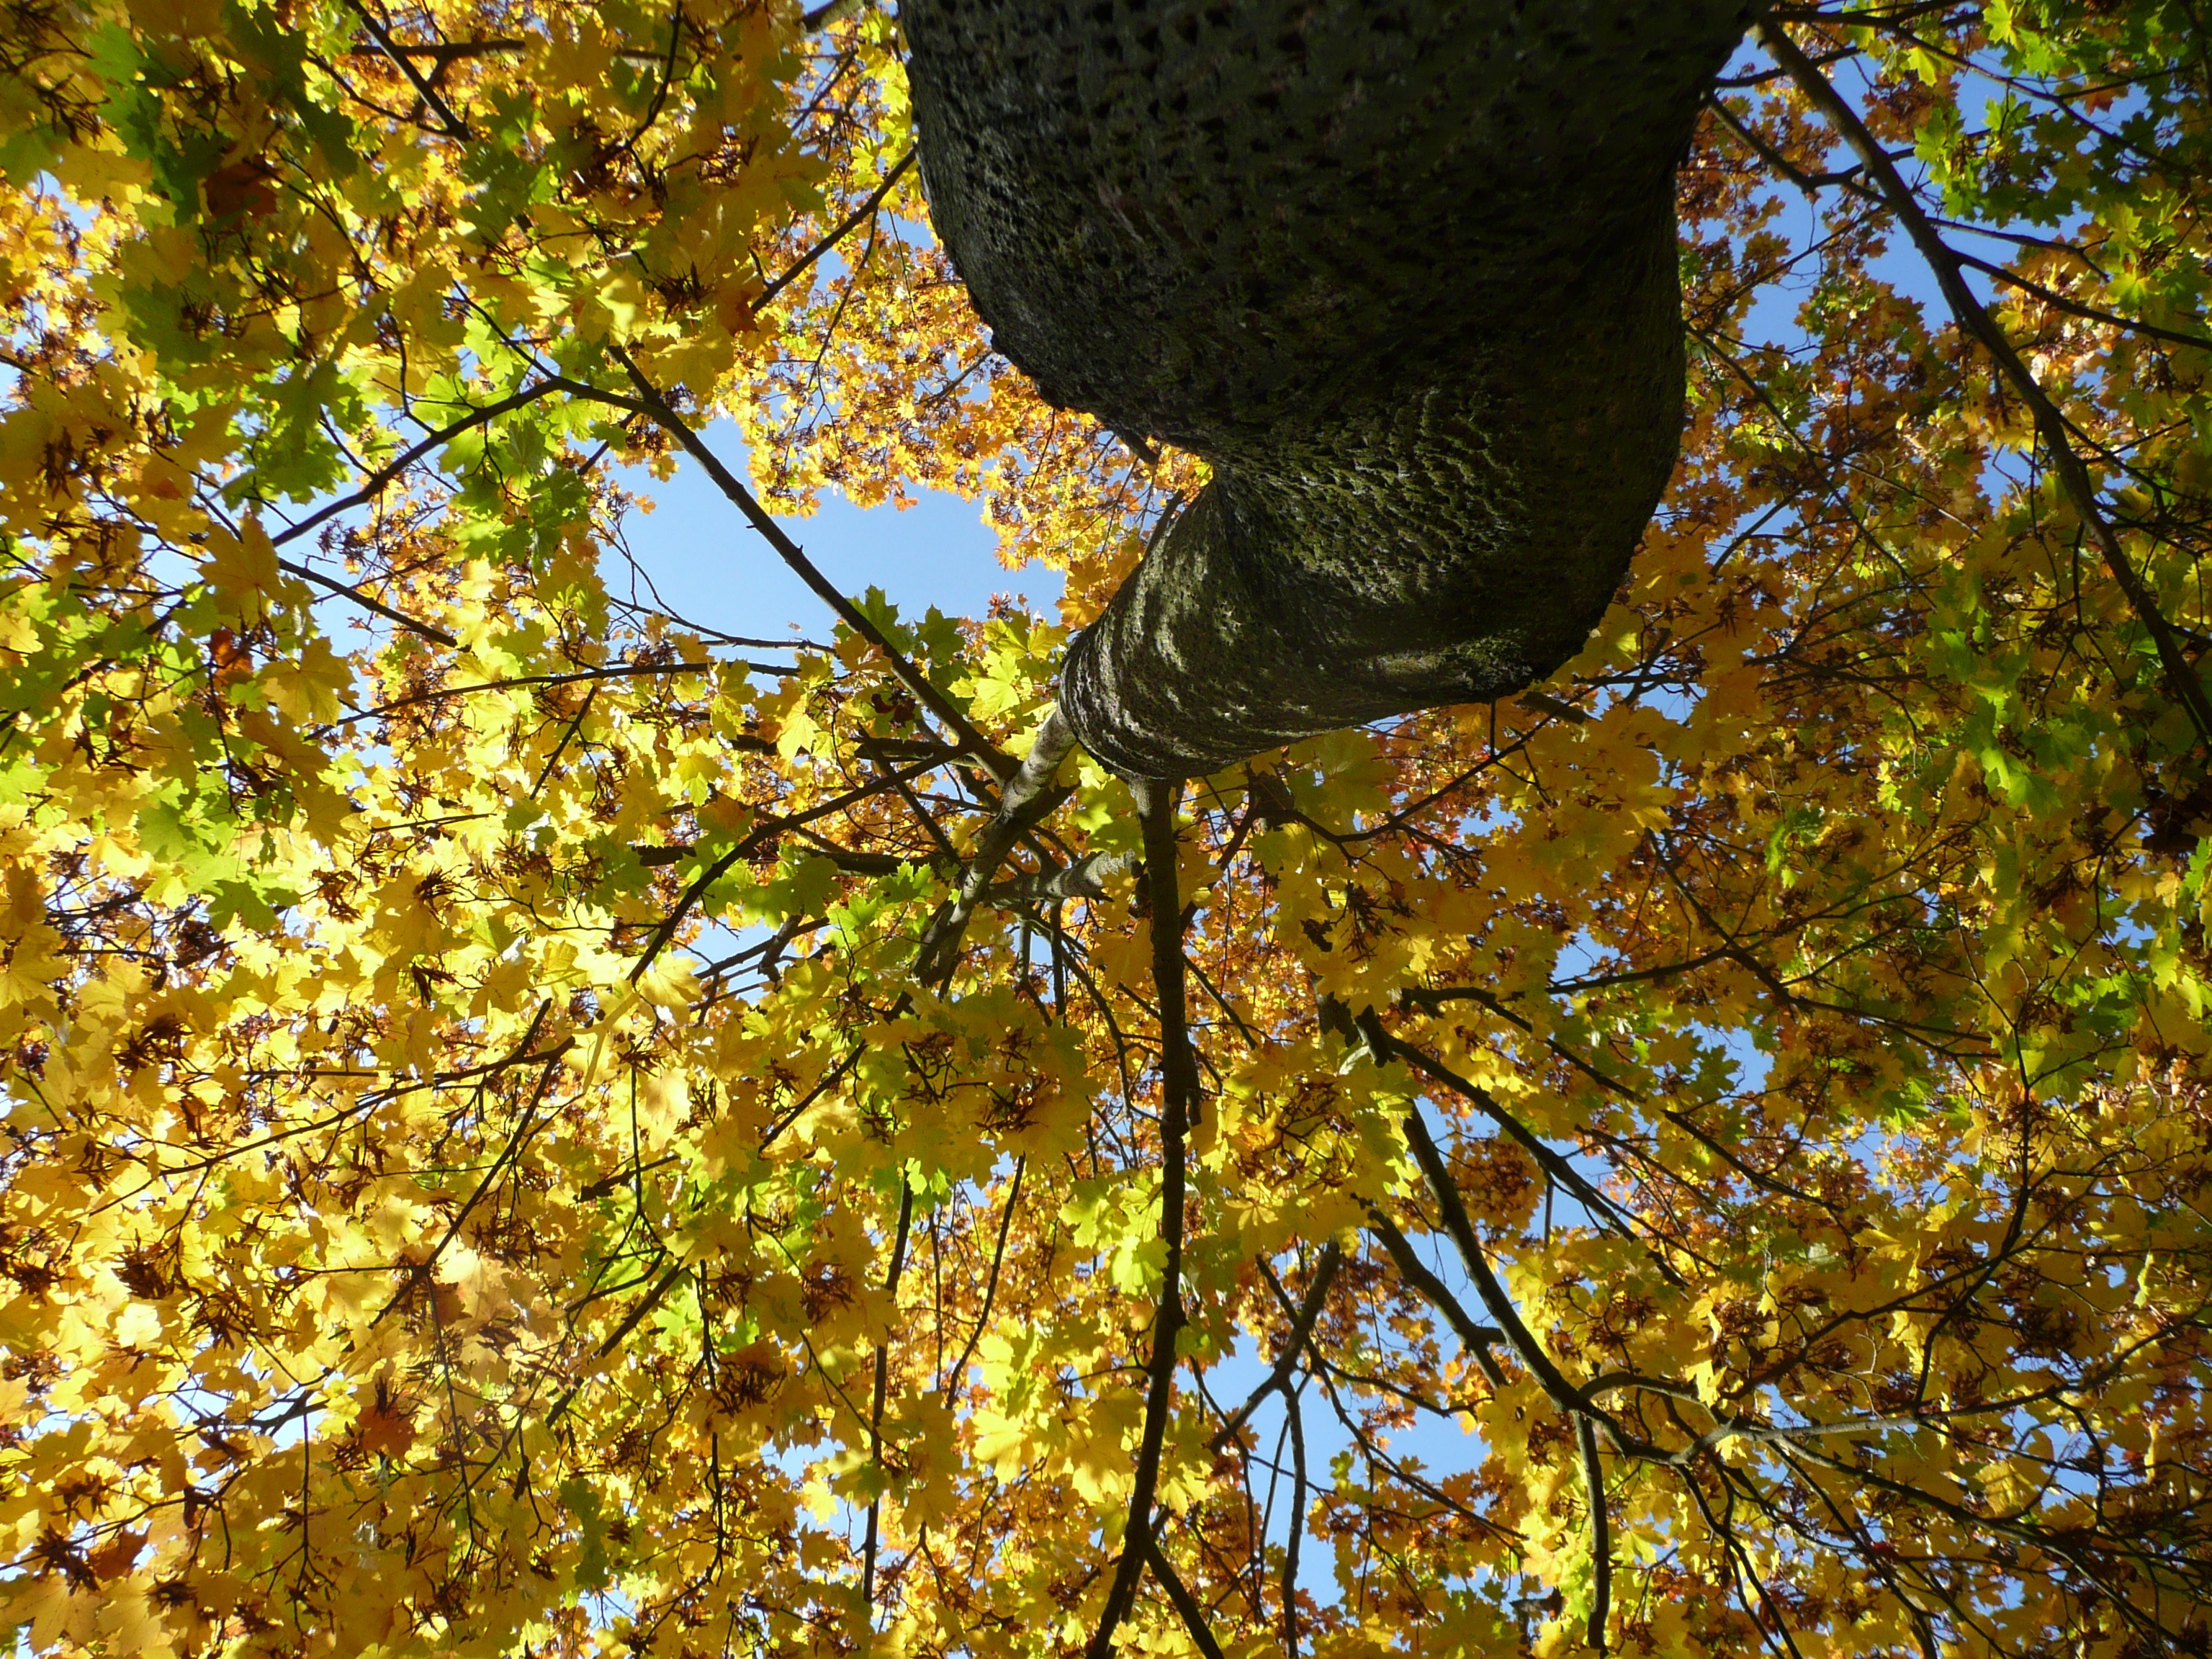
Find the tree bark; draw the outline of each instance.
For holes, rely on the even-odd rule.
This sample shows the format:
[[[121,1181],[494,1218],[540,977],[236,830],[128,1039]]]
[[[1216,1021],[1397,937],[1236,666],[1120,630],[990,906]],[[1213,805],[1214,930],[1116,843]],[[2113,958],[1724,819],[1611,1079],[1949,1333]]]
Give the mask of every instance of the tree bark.
[[[1676,458],[1685,388],[1671,181],[1703,94],[1745,25],[1741,0],[902,0],[923,177],[935,225],[1000,349],[1054,402],[1203,456],[1214,476],[1068,654],[1060,707],[1083,744],[1119,771],[1150,778],[1200,775],[1293,738],[1438,704],[1487,700],[1523,688],[1573,656],[1607,605]]]

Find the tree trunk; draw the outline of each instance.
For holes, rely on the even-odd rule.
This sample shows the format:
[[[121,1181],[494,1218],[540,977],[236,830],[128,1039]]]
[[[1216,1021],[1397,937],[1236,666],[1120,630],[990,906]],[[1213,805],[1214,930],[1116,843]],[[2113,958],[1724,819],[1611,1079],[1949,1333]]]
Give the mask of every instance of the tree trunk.
[[[1671,181],[1702,94],[1742,30],[1741,0],[902,0],[923,175],[936,227],[1000,349],[1055,403],[1197,453],[1214,476],[1068,654],[1060,707],[1079,739],[1109,765],[1135,776],[1200,775],[1294,738],[1437,704],[1487,700],[1523,688],[1573,656],[1607,605],[1676,458],[1685,387]]]

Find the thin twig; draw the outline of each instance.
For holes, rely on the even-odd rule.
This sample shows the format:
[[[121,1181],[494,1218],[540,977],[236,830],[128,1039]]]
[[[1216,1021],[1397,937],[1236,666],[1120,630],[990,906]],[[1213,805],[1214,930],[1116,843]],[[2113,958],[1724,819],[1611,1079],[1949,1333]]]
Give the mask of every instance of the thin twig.
[[[873,784],[847,793],[799,812],[772,819],[750,831],[708,866],[684,890],[673,909],[649,937],[645,948],[629,980],[635,985],[674,936],[692,908],[732,866],[768,842],[809,822],[847,808],[876,793],[882,785]],[[916,775],[928,769],[926,764],[908,769],[905,775]]]
[[[426,1258],[410,1270],[406,1281],[369,1322],[373,1330],[433,1272],[446,1249],[456,1237],[479,1202],[495,1184],[510,1160],[518,1158],[533,1128],[536,1111],[568,1048],[564,1045],[547,1060],[536,1087],[520,1117],[516,1129]],[[540,1006],[522,1040],[520,1048],[527,1051],[552,1010],[553,1001],[547,998]]]

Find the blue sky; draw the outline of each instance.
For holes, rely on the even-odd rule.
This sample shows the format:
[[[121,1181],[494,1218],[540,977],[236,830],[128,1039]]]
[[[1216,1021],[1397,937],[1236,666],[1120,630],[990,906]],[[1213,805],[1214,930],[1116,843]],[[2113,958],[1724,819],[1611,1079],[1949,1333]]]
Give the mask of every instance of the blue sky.
[[[994,535],[982,521],[981,505],[940,491],[919,489],[920,500],[904,510],[888,505],[865,510],[828,491],[811,518],[786,518],[784,526],[826,575],[848,595],[879,585],[906,616],[920,616],[933,604],[949,615],[981,616],[995,593],[1025,594],[1033,608],[1049,615],[1063,586],[1058,574],[1038,567],[1010,572],[996,561]],[[760,638],[786,638],[793,623],[806,637],[827,639],[831,623],[825,608],[750,528],[694,463],[685,458],[665,483],[635,468],[622,475],[624,485],[654,501],[654,511],[632,514],[624,528],[632,551],[667,605],[687,619],[726,633]],[[733,424],[724,420],[706,430],[708,443],[743,477],[744,447]],[[629,575],[617,558],[605,566],[611,586],[626,591]]]

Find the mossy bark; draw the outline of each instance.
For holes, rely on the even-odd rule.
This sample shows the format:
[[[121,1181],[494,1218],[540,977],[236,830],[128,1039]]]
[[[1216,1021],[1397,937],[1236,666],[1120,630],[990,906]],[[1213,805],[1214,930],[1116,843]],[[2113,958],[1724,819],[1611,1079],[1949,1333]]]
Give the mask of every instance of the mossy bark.
[[[1215,475],[1069,653],[1060,707],[1085,747],[1133,776],[1199,775],[1295,738],[1438,704],[1487,700],[1528,685],[1574,655],[1608,604],[1676,459],[1685,383],[1671,183],[1704,92],[1743,27],[1741,0],[903,0],[923,174],[935,224],[997,343],[1054,402],[1203,455]]]

